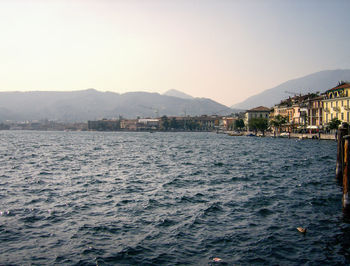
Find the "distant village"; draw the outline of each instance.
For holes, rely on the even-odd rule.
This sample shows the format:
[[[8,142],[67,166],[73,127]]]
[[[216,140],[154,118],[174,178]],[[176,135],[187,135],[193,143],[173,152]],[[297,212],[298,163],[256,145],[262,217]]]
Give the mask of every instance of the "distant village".
[[[330,89],[323,93],[311,93],[304,95],[295,95],[283,100],[272,108],[262,106],[256,107],[241,113],[233,114],[226,116],[213,115],[191,116],[166,116],[151,118],[124,119],[120,117],[117,119],[104,119],[82,123],[62,123],[50,121],[23,122],[19,123],[10,122],[0,124],[0,129],[27,130],[55,130],[78,131],[148,131],[152,132],[157,131],[209,131],[224,132],[232,135],[253,134],[265,135],[265,133],[274,135],[293,134],[326,134],[337,128],[340,122],[350,122],[350,83],[346,82],[339,82],[334,88]]]

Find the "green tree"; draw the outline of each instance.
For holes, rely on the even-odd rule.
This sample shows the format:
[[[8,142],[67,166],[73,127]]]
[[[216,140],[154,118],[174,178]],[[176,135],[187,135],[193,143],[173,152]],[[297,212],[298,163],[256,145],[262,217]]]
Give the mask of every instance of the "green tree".
[[[331,130],[334,129],[338,129],[338,128],[341,123],[341,121],[337,118],[333,118],[329,123],[329,127]]]
[[[175,117],[173,117],[170,122],[170,128],[175,129],[177,129],[179,126],[177,122]]]
[[[204,129],[200,127],[202,126],[196,121],[191,119],[186,121],[186,125],[187,129],[193,131],[193,130],[197,130],[202,129],[202,130]]]
[[[163,130],[168,130],[170,126],[170,123],[168,117],[164,115],[164,116],[161,117],[162,126]]]
[[[287,117],[283,116],[279,114],[273,118],[270,122],[270,125],[276,129],[278,129],[279,133],[281,131],[281,127],[287,123]]]
[[[266,129],[267,131],[268,125],[268,120],[265,118],[251,118],[253,119],[249,120],[249,128],[253,130],[256,134],[259,131],[261,131],[264,136]]]
[[[243,119],[239,119],[235,120],[234,124],[234,128],[238,130],[242,130],[245,126]]]

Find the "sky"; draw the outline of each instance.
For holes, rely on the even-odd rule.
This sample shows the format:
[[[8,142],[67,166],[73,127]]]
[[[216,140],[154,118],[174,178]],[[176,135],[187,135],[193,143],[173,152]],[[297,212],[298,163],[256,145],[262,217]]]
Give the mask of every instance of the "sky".
[[[0,91],[68,91],[92,88],[102,91],[122,93],[133,91],[143,91],[163,93],[170,89],[176,89],[196,97],[206,97],[229,106],[286,81],[320,71],[334,69],[350,69],[350,1],[344,0],[155,0],[0,0]]]

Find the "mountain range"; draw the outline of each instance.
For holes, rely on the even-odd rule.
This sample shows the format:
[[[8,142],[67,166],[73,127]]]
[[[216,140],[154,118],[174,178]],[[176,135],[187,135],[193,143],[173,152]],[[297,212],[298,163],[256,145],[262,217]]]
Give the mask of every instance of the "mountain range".
[[[299,78],[287,81],[273,88],[263,91],[263,92],[248,98],[244,101],[234,105],[230,108],[248,109],[260,106],[272,107],[276,104],[280,103],[281,100],[297,94],[303,94],[320,92],[321,93],[336,86],[339,81],[350,81],[350,70],[343,70],[340,69],[336,70],[327,70],[318,72]]]
[[[44,119],[69,122],[74,122],[92,120],[106,118],[108,119],[122,117],[126,118],[167,116],[186,115],[210,115],[215,114],[226,115],[232,112],[231,108],[206,98],[194,98],[180,92],[178,97],[163,95],[157,93],[139,92],[132,92],[121,94],[110,92],[101,92],[94,89],[66,92],[51,92],[45,91],[23,92],[0,92],[0,121],[12,120],[15,121],[38,120]],[[174,89],[170,94],[178,93]]]
[[[323,92],[331,88],[336,86],[339,81],[350,81],[350,70],[326,70],[288,81],[249,98],[242,102],[234,105],[230,108],[226,106],[207,98],[195,98],[182,92],[175,90],[169,90],[163,94],[144,92],[130,92],[122,94],[111,92],[103,92],[92,89],[79,91],[61,92],[43,91],[21,92],[0,92],[0,123],[7,120],[18,121],[29,121],[46,119],[51,120],[69,122],[78,122],[106,118],[108,119],[122,117],[126,118],[171,116],[198,115],[225,115],[259,106],[271,107],[284,99],[297,94],[305,94],[311,92]]]

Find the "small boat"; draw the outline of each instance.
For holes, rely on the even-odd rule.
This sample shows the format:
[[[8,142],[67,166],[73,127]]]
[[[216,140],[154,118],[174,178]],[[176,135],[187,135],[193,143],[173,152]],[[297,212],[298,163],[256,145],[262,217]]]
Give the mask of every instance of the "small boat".
[[[250,134],[246,134],[246,136],[253,137],[257,136],[256,135],[252,133],[248,133]]]
[[[284,138],[289,137],[289,133],[287,132],[283,132],[279,134],[279,137]]]

